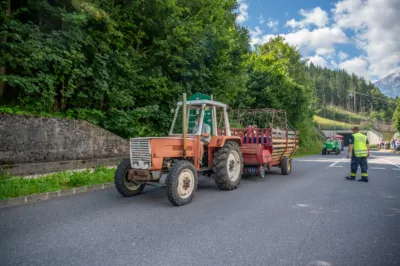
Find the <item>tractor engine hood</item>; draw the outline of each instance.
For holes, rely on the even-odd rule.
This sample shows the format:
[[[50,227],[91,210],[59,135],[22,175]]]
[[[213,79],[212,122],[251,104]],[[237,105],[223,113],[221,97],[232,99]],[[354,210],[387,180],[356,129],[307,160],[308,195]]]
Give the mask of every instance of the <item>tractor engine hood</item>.
[[[164,158],[177,158],[182,157],[183,151],[183,138],[180,136],[171,136],[169,137],[156,137],[134,138],[130,138],[130,155],[131,167],[135,169],[161,170],[162,168]],[[186,156],[191,157],[194,155],[194,149],[195,151],[194,142],[195,136],[186,136],[187,142],[187,147]]]

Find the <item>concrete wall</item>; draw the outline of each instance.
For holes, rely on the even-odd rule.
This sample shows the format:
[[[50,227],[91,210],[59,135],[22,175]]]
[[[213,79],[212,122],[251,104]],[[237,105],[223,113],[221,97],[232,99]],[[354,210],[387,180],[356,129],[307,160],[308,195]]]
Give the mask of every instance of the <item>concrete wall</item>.
[[[62,168],[61,165],[70,165],[69,168],[82,168],[82,165],[91,161],[96,161],[105,163],[108,159],[114,159],[129,156],[129,141],[122,138],[103,129],[85,121],[44,117],[4,114],[0,114],[0,165],[11,165],[10,169],[16,171],[20,174],[35,174],[39,172],[56,171]],[[51,161],[55,166],[42,171],[38,168],[34,172],[21,169],[30,167],[21,167],[21,165],[32,164],[41,165],[50,165]]]

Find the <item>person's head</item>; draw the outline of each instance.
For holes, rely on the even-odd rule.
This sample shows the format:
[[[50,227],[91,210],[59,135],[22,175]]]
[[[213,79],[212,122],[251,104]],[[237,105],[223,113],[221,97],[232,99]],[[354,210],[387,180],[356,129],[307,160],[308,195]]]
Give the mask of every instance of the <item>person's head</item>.
[[[196,117],[196,122],[199,123],[200,123],[201,114],[197,114]]]
[[[358,126],[354,126],[352,130],[353,132],[354,133],[360,132],[358,131],[360,130]]]

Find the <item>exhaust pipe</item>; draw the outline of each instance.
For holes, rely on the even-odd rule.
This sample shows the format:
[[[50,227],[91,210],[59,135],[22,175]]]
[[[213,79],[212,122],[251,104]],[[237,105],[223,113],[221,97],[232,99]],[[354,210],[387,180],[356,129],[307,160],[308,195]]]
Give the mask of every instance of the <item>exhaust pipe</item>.
[[[183,140],[183,157],[187,156],[186,155],[187,145],[186,135],[187,137],[187,108],[186,97],[187,97],[186,93],[183,93],[182,110],[183,117],[182,120],[183,125],[182,126],[183,134],[182,132]]]

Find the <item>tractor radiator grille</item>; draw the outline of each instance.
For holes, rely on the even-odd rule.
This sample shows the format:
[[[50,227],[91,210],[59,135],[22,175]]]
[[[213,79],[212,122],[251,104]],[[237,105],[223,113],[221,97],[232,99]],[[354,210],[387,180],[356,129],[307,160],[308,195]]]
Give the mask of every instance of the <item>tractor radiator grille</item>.
[[[150,139],[148,138],[134,138],[130,139],[130,156],[131,164],[132,168],[139,169],[151,169],[151,154]]]

